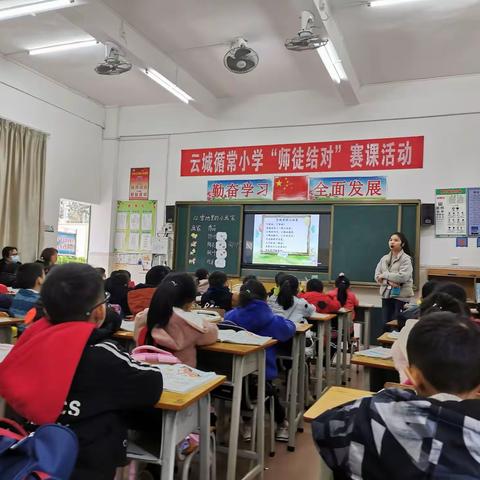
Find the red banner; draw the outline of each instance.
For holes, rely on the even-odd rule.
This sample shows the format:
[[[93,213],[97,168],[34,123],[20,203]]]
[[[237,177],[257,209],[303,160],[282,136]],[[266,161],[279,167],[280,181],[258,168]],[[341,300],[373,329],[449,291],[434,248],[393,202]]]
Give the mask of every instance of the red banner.
[[[423,154],[424,136],[406,137],[343,141],[235,147],[182,150],[181,163],[181,176],[215,176],[257,174],[281,174],[323,172],[413,169],[423,168]]]

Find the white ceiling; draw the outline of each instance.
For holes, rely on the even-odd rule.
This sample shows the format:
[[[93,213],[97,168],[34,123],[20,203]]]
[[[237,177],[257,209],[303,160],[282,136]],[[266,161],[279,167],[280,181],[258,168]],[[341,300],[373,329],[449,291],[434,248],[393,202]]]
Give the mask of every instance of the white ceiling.
[[[304,8],[314,9],[311,0],[136,0],[104,0],[103,2],[158,50],[169,56],[176,65],[217,98],[235,98],[276,92],[316,89],[340,99],[316,52],[288,52],[283,45],[286,38],[294,36],[299,27],[299,13]],[[344,39],[346,50],[361,85],[476,73],[480,73],[480,56],[477,51],[480,40],[480,0],[420,0],[395,7],[369,8],[357,0],[330,0],[332,15]],[[106,105],[134,105],[176,102],[175,98],[134,68],[128,74],[106,77],[98,75],[92,70],[104,57],[102,45],[72,51],[36,56],[27,56],[25,49],[90,38],[88,25],[80,27],[74,20],[67,20],[65,11],[58,11],[0,22],[0,53]],[[227,71],[223,65],[223,56],[235,36],[244,36],[261,57],[258,67],[248,74],[236,75]],[[99,4],[101,0],[92,0],[86,3]],[[88,9],[89,5],[69,9]]]

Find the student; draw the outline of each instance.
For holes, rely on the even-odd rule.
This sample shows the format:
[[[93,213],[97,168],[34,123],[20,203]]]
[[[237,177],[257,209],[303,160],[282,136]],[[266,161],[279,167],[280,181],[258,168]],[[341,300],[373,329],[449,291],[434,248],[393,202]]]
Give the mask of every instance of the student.
[[[146,275],[144,284],[140,283],[132,290],[128,292],[128,303],[129,309],[132,315],[136,315],[143,310],[148,307],[156,289],[167,275],[172,271],[168,266],[158,265],[151,268]]]
[[[209,286],[208,278],[209,274],[208,270],[204,269],[205,268],[201,268],[196,270],[195,275],[196,282],[198,295],[203,295],[207,290]]]
[[[129,276],[122,269],[117,271],[113,271],[110,276],[105,282],[105,290],[110,293],[109,303],[113,305],[119,305],[121,310],[121,315],[124,317],[131,314],[128,304],[129,282]]]
[[[423,284],[421,295],[421,299],[417,303],[406,306],[409,307],[399,313],[397,317],[398,329],[400,330],[404,327],[407,320],[410,319],[418,319],[420,314],[420,306],[423,300],[427,298],[435,289],[439,283],[437,280],[429,280]]]
[[[16,273],[17,269],[20,264],[20,260],[17,247],[7,246],[2,249],[2,257],[0,260],[0,283],[8,287],[13,287],[15,283]]]
[[[100,276],[101,276],[103,280],[106,280],[106,269],[102,267],[96,267],[95,269]]]
[[[344,273],[340,273],[335,282],[335,286],[336,288],[328,292],[328,295],[333,298],[338,300],[341,306],[342,307],[348,310],[352,310],[352,319],[356,318],[355,317],[355,308],[359,306],[359,301],[355,294],[350,290],[350,282]]]
[[[26,313],[36,305],[40,297],[40,290],[45,278],[43,266],[37,263],[26,263],[19,266],[17,273],[16,284],[17,288],[19,289],[14,298],[10,307],[9,314],[13,317],[25,317]]]
[[[242,284],[244,284],[248,282],[250,280],[258,280],[257,276],[252,274],[250,275],[246,275],[242,280]]]
[[[333,313],[338,311],[341,307],[340,302],[335,298],[329,295],[323,293],[323,284],[321,280],[315,279],[310,279],[306,285],[306,293],[301,293],[297,296],[304,299],[309,303],[315,305],[317,313]]]
[[[420,307],[420,318],[430,313],[437,311],[446,311],[467,317],[467,319],[470,315],[470,311],[466,303],[466,293],[464,289],[456,283],[446,282],[438,285],[435,291],[426,298],[422,303]],[[407,345],[408,339],[412,329],[419,320],[417,319],[408,319],[404,327],[400,332],[399,336],[392,346],[392,356],[395,367],[399,373],[402,384],[407,381],[406,367],[408,366]]]
[[[207,345],[215,343],[218,337],[218,329],[216,325],[206,320],[202,316],[189,311],[196,297],[196,286],[192,277],[185,273],[170,273],[163,281],[154,294],[149,308],[138,314],[135,319],[135,326],[134,337],[139,345],[148,344],[164,348],[172,352],[184,363],[196,367],[196,346]]]
[[[228,287],[228,280],[226,274],[218,271],[213,271],[208,278],[209,287],[205,293],[201,296],[201,306],[206,307],[219,308],[228,311],[232,309],[232,293]]]
[[[43,264],[45,274],[48,274],[50,270],[54,267],[58,260],[58,249],[51,247],[45,248],[42,252],[39,260],[37,260],[37,263]]]
[[[240,288],[239,303],[238,307],[225,314],[225,320],[233,322],[241,327],[258,335],[273,337],[281,342],[285,342],[292,338],[296,330],[295,324],[282,316],[274,314],[266,302],[267,298],[267,293],[263,284],[256,280],[249,280]],[[267,349],[266,354],[266,365],[267,393],[274,395],[275,405],[275,421],[277,425],[276,435],[276,439],[280,441],[288,441],[288,423],[285,418],[285,410],[279,401],[277,392],[273,386],[272,382],[278,375],[276,363],[276,347],[272,346]]]
[[[275,287],[271,289],[268,295],[269,297],[269,303],[273,302],[275,301],[280,289],[280,285],[284,276],[287,275],[285,272],[278,272],[275,276],[274,278],[275,282]]]
[[[79,454],[75,470],[71,480],[111,480],[114,476],[116,467],[126,464],[127,427],[123,415],[138,409],[144,411],[158,402],[162,392],[162,376],[158,367],[137,362],[117,347],[115,343],[104,340],[100,327],[105,319],[105,297],[102,280],[93,267],[83,264],[71,263],[56,267],[47,276],[41,290],[41,298],[48,317],[37,321],[28,328],[0,366],[0,394],[17,413],[36,425],[54,422],[69,426],[77,435],[79,442]]]
[[[348,479],[364,478],[369,480],[440,479],[480,479],[480,457],[477,452],[480,441],[480,411],[477,393],[480,387],[480,369],[475,367],[480,365],[480,328],[470,320],[448,312],[435,312],[424,317],[413,328],[407,345],[409,362],[408,373],[416,392],[400,389],[386,389],[373,396],[326,411],[312,423],[313,438],[323,459],[337,478]]]
[[[268,302],[274,313],[281,315],[290,320],[296,323],[301,323],[316,311],[316,307],[307,302],[307,300],[297,297],[299,290],[299,283],[297,278],[292,275],[283,275],[280,280],[280,288],[277,296],[273,295],[270,297]]]

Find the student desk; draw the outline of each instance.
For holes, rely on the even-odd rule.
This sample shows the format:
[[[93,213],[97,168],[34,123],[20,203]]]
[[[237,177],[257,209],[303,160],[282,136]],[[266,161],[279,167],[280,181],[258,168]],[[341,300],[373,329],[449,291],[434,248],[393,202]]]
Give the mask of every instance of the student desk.
[[[236,466],[238,451],[238,441],[243,381],[244,377],[254,372],[258,371],[257,406],[257,448],[256,452],[246,451],[245,455],[252,460],[256,460],[257,464],[243,478],[253,478],[257,475],[263,479],[264,459],[264,433],[265,399],[266,369],[265,361],[267,348],[276,344],[277,340],[271,340],[263,345],[248,345],[217,342],[211,345],[198,347],[197,354],[199,361],[198,368],[202,368],[202,355],[205,360],[215,360],[215,371],[224,368],[228,378],[233,384],[233,391],[228,451],[228,459],[226,480],[236,480]],[[225,358],[229,361],[231,365],[225,365]]]
[[[392,329],[397,329],[398,327],[398,322],[395,318],[395,320],[392,320],[386,323],[387,326]]]
[[[16,326],[23,323],[25,319],[21,318],[0,317],[0,343],[5,343],[12,344],[12,331],[11,327]]]
[[[159,458],[130,443],[127,455],[131,460],[146,461],[161,465],[161,480],[173,480],[174,476],[175,454],[176,445],[182,441],[186,436],[199,428],[200,432],[200,479],[209,480],[210,456],[210,392],[224,382],[226,376],[218,375],[208,382],[186,393],[179,393],[164,391],[155,407],[163,410],[162,425],[162,437]]]
[[[350,388],[334,386],[327,389],[324,393],[315,403],[312,407],[305,412],[304,419],[307,422],[312,422],[321,414],[328,410],[358,399],[370,396],[372,396],[372,393],[368,391]],[[319,455],[320,463],[320,480],[333,480],[333,475],[331,471]]]
[[[383,370],[396,371],[394,365],[392,358],[384,359],[374,358],[360,355],[358,353],[353,355],[351,360],[351,364],[360,365],[365,367],[369,369],[378,369]],[[370,387],[369,386],[369,378],[365,373],[364,378],[364,383],[366,388]]]
[[[392,337],[390,337],[388,332],[385,332],[387,333],[383,333],[379,338],[378,336],[377,340],[382,346],[387,347],[392,346],[396,339]]]
[[[306,332],[311,329],[311,324],[296,324],[296,332],[292,341],[292,373],[290,389],[290,395],[288,407],[289,435],[287,450],[293,452],[295,449],[295,434],[298,428],[301,432],[303,429],[303,415],[305,408],[305,356]]]

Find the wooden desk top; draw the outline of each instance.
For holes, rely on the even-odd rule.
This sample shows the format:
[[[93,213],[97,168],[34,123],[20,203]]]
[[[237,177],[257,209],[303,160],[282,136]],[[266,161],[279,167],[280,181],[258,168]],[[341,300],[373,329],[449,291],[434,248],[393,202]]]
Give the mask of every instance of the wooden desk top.
[[[394,364],[392,358],[386,359],[382,359],[369,357],[360,355],[357,353],[352,356],[351,363],[353,364],[365,366],[371,368],[375,368],[391,370],[395,370]]]
[[[245,356],[263,349],[265,349],[274,345],[279,341],[272,339],[262,345],[253,345],[237,344],[217,341],[216,343],[209,345],[205,346],[197,347],[199,350],[216,352],[219,353],[225,353],[233,355]]]
[[[388,332],[387,332],[378,337],[377,340],[380,344],[387,345],[392,345],[395,341],[395,339],[389,336]]]
[[[11,326],[15,326],[23,323],[25,319],[21,318],[3,317],[0,317],[0,328],[5,327]]]
[[[394,328],[398,327],[398,321],[396,320],[392,320],[386,323],[386,325],[388,325],[390,327]]]
[[[326,322],[330,321],[335,318],[336,318],[337,314],[326,314],[314,312],[309,318],[309,320],[314,321],[321,321]]]
[[[307,323],[297,323],[296,326],[296,333],[299,334],[301,333],[305,333],[312,328],[312,325]]]
[[[186,393],[182,393],[163,391],[163,392],[159,401],[154,407],[166,410],[173,410],[177,411],[185,409],[200,398],[204,396],[223,383],[227,378],[223,375],[218,375],[209,382],[202,385],[197,388]]]
[[[369,309],[376,307],[375,306],[374,304],[361,303],[357,306],[360,308]]]
[[[332,386],[321,396],[319,400],[304,413],[304,421],[311,422],[321,414],[330,409],[360,398],[371,396],[374,394],[368,391],[344,387]]]
[[[134,333],[129,331],[124,330],[120,330],[116,332],[115,332],[113,336],[115,338],[123,340],[134,340]]]

